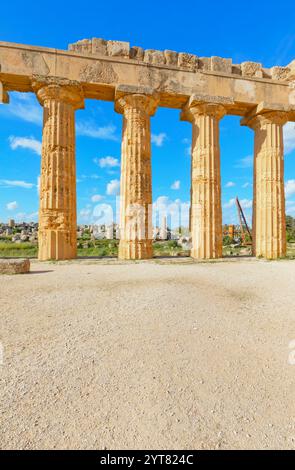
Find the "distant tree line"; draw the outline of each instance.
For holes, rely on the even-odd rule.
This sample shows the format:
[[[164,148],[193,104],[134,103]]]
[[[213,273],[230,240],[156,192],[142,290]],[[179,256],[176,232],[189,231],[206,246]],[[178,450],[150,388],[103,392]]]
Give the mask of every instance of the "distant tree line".
[[[286,227],[287,241],[290,242],[295,242],[295,218],[287,214],[286,219]],[[224,236],[223,237],[223,245],[226,246],[231,245],[234,241],[230,236],[226,235]],[[249,237],[247,233],[245,241],[249,241]],[[226,225],[222,228],[226,229],[228,225]]]
[[[286,218],[286,223],[287,237],[287,241],[290,242],[294,241],[295,243],[295,218],[291,216],[287,215]]]

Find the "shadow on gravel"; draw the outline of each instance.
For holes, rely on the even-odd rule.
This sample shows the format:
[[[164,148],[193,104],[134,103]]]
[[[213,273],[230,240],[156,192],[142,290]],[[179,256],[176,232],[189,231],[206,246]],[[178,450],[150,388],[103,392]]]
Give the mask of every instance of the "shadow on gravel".
[[[53,272],[53,270],[43,270],[41,271],[31,271],[26,274],[34,275],[37,274],[41,274]]]

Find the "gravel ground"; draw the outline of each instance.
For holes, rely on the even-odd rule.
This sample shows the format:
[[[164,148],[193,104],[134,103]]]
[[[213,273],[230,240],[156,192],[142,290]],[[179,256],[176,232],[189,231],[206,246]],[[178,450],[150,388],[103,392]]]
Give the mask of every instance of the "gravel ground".
[[[1,317],[1,340],[4,352],[3,363],[0,367],[1,381],[1,449],[40,449],[44,448],[75,449],[227,449],[285,449],[295,448],[295,365],[291,365],[292,351],[289,343],[295,339],[295,261],[268,262],[240,260],[236,262],[207,263],[197,264],[186,260],[121,263],[117,261],[79,260],[68,263],[32,263],[30,274],[0,277]]]

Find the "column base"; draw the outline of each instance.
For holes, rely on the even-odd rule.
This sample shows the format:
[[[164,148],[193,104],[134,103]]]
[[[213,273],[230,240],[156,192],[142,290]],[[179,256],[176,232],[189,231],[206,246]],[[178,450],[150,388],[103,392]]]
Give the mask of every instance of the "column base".
[[[55,231],[47,231],[39,234],[39,243],[38,258],[40,261],[59,260],[66,260],[73,259],[77,257],[77,247],[70,243],[70,237],[69,233],[65,232]]]
[[[153,253],[152,240],[138,240],[132,241],[120,240],[119,247],[118,258],[124,260],[134,259],[135,260],[145,259],[149,259],[153,257]]]
[[[214,245],[209,246],[205,243],[203,247],[201,243],[198,247],[198,243],[197,242],[197,247],[193,247],[190,251],[190,256],[194,259],[217,259],[222,258],[223,254],[222,253],[222,246],[223,245],[218,242],[217,241],[215,247]]]
[[[278,253],[278,252],[273,253],[269,253],[263,254],[265,253],[259,253],[259,252],[254,254],[254,255],[257,259],[261,259],[261,258],[269,260],[273,260],[285,258],[286,256],[286,252],[287,251],[283,252]]]
[[[204,254],[200,255],[200,253],[196,252],[192,250],[191,249],[190,256],[190,257],[196,260],[217,259],[223,258],[222,257],[222,253],[212,253]]]

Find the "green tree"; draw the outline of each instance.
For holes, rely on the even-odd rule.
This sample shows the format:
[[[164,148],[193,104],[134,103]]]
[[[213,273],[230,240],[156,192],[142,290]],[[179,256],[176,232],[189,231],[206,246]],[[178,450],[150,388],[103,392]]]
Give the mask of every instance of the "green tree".
[[[293,241],[295,241],[295,218],[292,217],[287,215],[286,218],[286,234],[287,240],[288,242]]]

